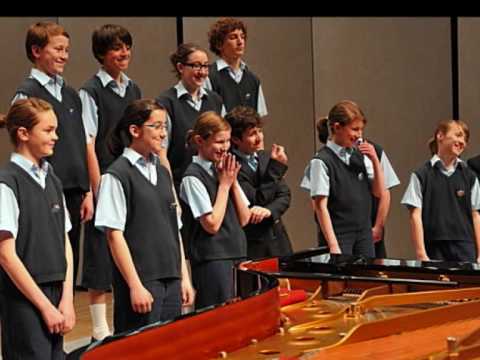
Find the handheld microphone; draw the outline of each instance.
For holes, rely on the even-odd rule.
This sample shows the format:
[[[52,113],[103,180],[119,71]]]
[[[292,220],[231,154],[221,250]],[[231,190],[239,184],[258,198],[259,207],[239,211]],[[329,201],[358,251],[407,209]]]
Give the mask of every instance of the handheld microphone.
[[[363,144],[364,139],[363,141],[363,138],[359,137],[361,138],[359,138],[355,141],[355,145],[358,147],[362,142]]]

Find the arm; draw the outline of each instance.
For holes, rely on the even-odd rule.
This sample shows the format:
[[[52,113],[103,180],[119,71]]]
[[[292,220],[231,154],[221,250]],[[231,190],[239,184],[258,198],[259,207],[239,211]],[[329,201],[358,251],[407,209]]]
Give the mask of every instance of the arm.
[[[422,217],[422,209],[415,207],[410,207],[409,210],[410,214],[409,215],[411,236],[417,259],[424,261],[428,261],[429,259],[426,253],[424,241],[424,237]]]
[[[100,170],[98,159],[95,150],[95,140],[92,136],[91,143],[87,144],[87,165],[89,176],[91,186],[95,199],[98,195],[98,193],[101,175]]]
[[[341,250],[338,243],[333,227],[328,209],[327,207],[328,203],[328,196],[317,196],[312,199],[312,205],[313,207],[322,232],[327,242],[331,254],[341,254]]]
[[[143,285],[139,277],[133,262],[130,251],[127,244],[122,231],[113,229],[107,229],[106,233],[113,260],[122,275],[130,290],[130,296],[132,308],[135,312],[142,313],[146,313],[150,312],[152,308],[152,304],[154,300],[151,294]]]
[[[63,284],[63,288],[62,295],[58,308],[60,312],[64,315],[65,319],[64,326],[62,332],[64,334],[72,330],[75,324],[76,319],[75,316],[75,312],[73,300],[73,255],[70,241],[68,236],[66,233],[65,238],[65,253],[67,264],[66,278]]]
[[[62,333],[64,326],[64,315],[54,306],[37,285],[24,265],[18,256],[15,249],[15,241],[10,232],[4,231],[0,231],[0,264],[4,270],[18,289],[39,311],[50,333]]]
[[[383,236],[383,231],[390,207],[391,197],[390,191],[387,189],[385,189],[380,197],[374,225],[372,229],[373,241],[376,242],[381,240]]]
[[[237,180],[232,187],[232,191],[233,199],[237,215],[239,219],[240,224],[242,227],[246,226],[249,222],[251,214],[250,210],[247,204],[242,196],[242,190]]]
[[[472,210],[472,214],[474,229],[475,242],[477,254],[476,262],[480,264],[480,215],[478,210]]]
[[[366,156],[371,160],[373,167],[374,172],[374,176],[372,184],[372,194],[378,198],[380,198],[385,188],[384,176],[382,168],[374,147],[373,145],[365,141],[360,144],[358,148],[360,152]]]
[[[193,305],[195,296],[195,291],[191,283],[189,274],[185,258],[182,239],[180,231],[178,232],[181,262],[181,284],[182,306],[189,306]]]

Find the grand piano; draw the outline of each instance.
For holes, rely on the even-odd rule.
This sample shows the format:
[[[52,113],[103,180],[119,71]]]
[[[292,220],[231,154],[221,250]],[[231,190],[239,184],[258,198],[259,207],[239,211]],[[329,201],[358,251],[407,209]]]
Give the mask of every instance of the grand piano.
[[[81,355],[81,359],[272,359],[284,360],[291,359],[468,359],[480,358],[480,264],[432,261],[426,262],[390,259],[368,259],[356,256],[331,255],[325,247],[300,252],[288,257],[266,259],[241,263],[235,272],[236,296],[227,302],[185,314],[172,321],[153,324],[127,333],[119,334],[93,344]]]

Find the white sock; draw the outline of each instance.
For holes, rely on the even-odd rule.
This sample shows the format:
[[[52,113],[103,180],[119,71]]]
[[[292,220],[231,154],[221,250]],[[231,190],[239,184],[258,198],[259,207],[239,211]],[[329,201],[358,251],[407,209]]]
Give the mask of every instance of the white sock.
[[[93,337],[97,340],[102,340],[107,336],[111,335],[108,325],[106,315],[106,304],[104,303],[95,304],[89,305],[92,323],[93,333]]]

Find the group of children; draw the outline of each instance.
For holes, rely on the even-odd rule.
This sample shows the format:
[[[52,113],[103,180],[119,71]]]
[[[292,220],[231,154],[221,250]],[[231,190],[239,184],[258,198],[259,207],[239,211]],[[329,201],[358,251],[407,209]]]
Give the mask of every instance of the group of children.
[[[113,288],[115,334],[179,316],[184,305],[202,308],[227,301],[234,296],[234,265],[243,260],[292,254],[292,246],[281,218],[290,206],[291,194],[285,179],[289,161],[284,148],[274,143],[270,151],[264,149],[263,123],[267,110],[260,81],[242,60],[248,35],[245,23],[228,17],[214,23],[208,33],[211,50],[220,58],[210,65],[207,52],[193,43],[180,44],[170,59],[179,82],[154,99],[143,99],[139,88],[125,73],[129,65],[133,42],[131,34],[122,26],[107,24],[93,31],[92,50],[101,67],[76,93],[61,76],[68,60],[69,34],[56,23],[36,23],[29,28],[26,41],[27,56],[34,64],[29,76],[17,89],[8,113],[0,119],[0,126],[6,127],[15,149],[7,165],[0,172],[0,284],[2,336],[2,354],[5,359],[63,358],[63,335],[75,325],[73,298],[79,260],[81,223],[85,228],[84,257],[81,286],[89,289],[94,340],[100,340],[111,334],[106,321],[106,292]],[[300,187],[309,191],[318,229],[319,244],[328,246],[330,253],[385,257],[384,228],[390,205],[390,189],[400,183],[382,147],[362,138],[367,120],[359,106],[351,101],[341,101],[316,125],[320,141],[325,144],[308,164]],[[480,161],[472,158],[469,166],[459,158],[468,141],[469,132],[464,122],[452,121],[441,122],[431,142],[432,158],[413,174],[402,202],[408,207],[417,258],[480,261],[479,186],[475,171]],[[191,282],[186,259],[190,260]]]
[[[28,359],[63,358],[63,335],[72,329],[75,323],[73,300],[76,279],[81,278],[80,286],[89,290],[93,332],[92,341],[111,335],[106,319],[106,292],[112,288],[114,297],[114,332],[120,333],[159,321],[169,320],[181,314],[182,306],[204,307],[226,301],[233,296],[233,265],[249,256],[288,255],[292,250],[287,236],[281,241],[289,244],[247,253],[247,237],[242,229],[247,223],[255,234],[263,234],[265,241],[275,242],[279,218],[289,206],[290,193],[282,178],[287,168],[287,158],[282,147],[275,145],[271,155],[272,168],[280,168],[282,172],[268,171],[269,193],[262,197],[243,190],[239,180],[244,170],[238,160],[262,152],[259,168],[266,169],[270,156],[263,151],[260,116],[248,106],[257,106],[265,116],[266,108],[259,80],[241,59],[245,50],[246,26],[239,20],[227,18],[216,21],[209,34],[212,46],[222,59],[221,65],[209,64],[206,51],[194,44],[181,44],[170,58],[180,81],[154,100],[142,99],[141,90],[125,73],[129,65],[133,42],[131,34],[122,26],[107,24],[95,30],[92,36],[92,50],[101,67],[78,91],[66,84],[62,75],[69,58],[70,36],[61,25],[48,22],[34,23],[28,30],[26,38],[27,55],[33,64],[29,77],[17,88],[9,112],[0,119],[0,126],[8,129],[14,149],[10,161],[0,172],[0,283],[3,359]],[[255,128],[256,143],[235,155],[229,153],[232,126],[237,133],[236,143],[242,144],[245,130]],[[84,227],[83,270],[78,274],[82,223]],[[241,106],[228,122],[222,117],[228,114],[223,101],[228,99],[229,107]],[[210,69],[218,76],[205,84]],[[193,285],[190,280],[186,257],[190,260]],[[249,168],[246,173],[249,177],[256,172]]]

